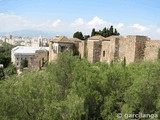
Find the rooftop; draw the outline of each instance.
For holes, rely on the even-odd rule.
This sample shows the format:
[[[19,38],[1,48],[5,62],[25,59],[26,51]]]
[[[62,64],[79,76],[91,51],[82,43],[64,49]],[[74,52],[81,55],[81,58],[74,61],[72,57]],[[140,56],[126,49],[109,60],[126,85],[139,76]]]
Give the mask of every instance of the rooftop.
[[[89,40],[105,40],[106,38],[102,36],[98,35],[94,36],[91,37],[87,39]]]
[[[51,40],[51,42],[60,43],[72,43],[74,42],[68,39],[68,38],[64,36],[59,36],[61,37],[57,37]]]
[[[77,42],[81,42],[83,41],[77,38],[70,38],[70,41]]]
[[[18,46],[14,48],[13,47],[12,52],[13,54],[17,54],[30,55],[34,55],[37,50],[45,50],[49,51],[49,47],[32,47],[22,46]]]

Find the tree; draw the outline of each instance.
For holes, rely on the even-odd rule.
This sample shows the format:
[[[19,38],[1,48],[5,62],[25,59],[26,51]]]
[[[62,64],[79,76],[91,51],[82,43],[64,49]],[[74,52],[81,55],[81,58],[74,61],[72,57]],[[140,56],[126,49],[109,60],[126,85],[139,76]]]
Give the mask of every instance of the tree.
[[[160,60],[160,49],[158,49],[158,60]]]
[[[10,64],[11,60],[11,51],[14,46],[7,43],[3,43],[1,47],[0,45],[0,64],[3,64],[4,68],[5,68]]]
[[[110,26],[109,31],[109,36],[113,35],[114,31],[113,33],[113,26]]]
[[[83,40],[84,40],[84,38],[82,32],[77,31],[77,33],[76,31],[73,35],[73,38],[77,38]]]
[[[0,68],[0,80],[3,80],[5,78],[5,74],[4,73],[3,68]]]
[[[13,64],[11,64],[4,70],[5,72],[5,76],[9,76],[9,77],[17,73],[16,68]]]
[[[106,26],[102,31],[102,35],[103,37],[107,37],[107,31]]]
[[[114,30],[114,35],[120,35],[117,31],[117,29]]]
[[[85,35],[84,38],[86,40],[91,36],[89,35]]]
[[[124,58],[121,64],[122,64],[123,67],[126,67],[126,57],[124,57]]]
[[[53,63],[48,64],[45,71],[39,72],[36,71],[32,72],[26,72],[19,76],[13,76],[9,78],[5,81],[0,81],[0,99],[0,109],[0,119],[5,120],[15,119],[16,120],[40,120],[38,119],[47,120],[45,119],[54,120],[116,120],[118,113],[127,114],[125,113],[134,114],[144,113],[149,114],[160,114],[160,69],[160,61],[150,62],[146,62],[136,63],[125,65],[125,57],[123,63],[124,64],[117,63],[113,63],[113,65],[108,65],[110,64],[100,62],[92,64],[85,59],[79,59],[79,57],[72,56],[71,53],[65,52],[60,54],[57,61]]]
[[[113,26],[109,26],[111,27],[108,29],[106,27],[102,29],[104,30],[95,31],[95,28],[92,29],[91,36],[100,35],[104,37],[108,37],[114,35],[120,35],[120,33],[118,33],[117,29],[114,29]]]
[[[93,28],[91,34],[91,36],[95,36],[96,34],[95,28]]]

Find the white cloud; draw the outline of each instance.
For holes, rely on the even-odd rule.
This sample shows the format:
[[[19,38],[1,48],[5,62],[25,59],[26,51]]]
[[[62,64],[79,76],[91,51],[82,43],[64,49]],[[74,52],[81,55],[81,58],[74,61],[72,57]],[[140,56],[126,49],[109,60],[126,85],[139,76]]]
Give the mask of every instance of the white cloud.
[[[122,23],[118,23],[115,27],[115,28],[120,29],[124,27],[124,24]]]
[[[145,35],[150,37],[154,39],[160,39],[160,26],[154,25],[148,25],[144,26],[139,24],[140,23],[128,25],[123,23],[124,22],[114,23],[109,23],[109,22],[98,17],[95,17],[89,21],[86,21],[86,20],[82,18],[78,18],[76,19],[71,23],[65,22],[59,19],[55,20],[49,19],[51,20],[42,20],[44,21],[38,20],[33,20],[25,18],[24,17],[13,14],[0,13],[0,32],[8,32],[20,30],[33,30],[52,31],[72,34],[73,33],[76,31],[82,31],[83,34],[90,34],[92,28],[96,28],[96,30],[99,30],[104,28],[105,27],[109,27],[110,25],[114,25],[114,28],[117,28],[118,32],[120,32],[121,35]]]
[[[141,32],[144,32],[148,30],[148,28],[139,24],[133,24],[131,27],[136,29],[137,30]]]
[[[0,13],[0,32],[8,32],[27,29],[43,30],[53,30],[54,27],[57,27],[63,22],[59,19],[55,20],[51,20],[41,21],[37,20],[33,21],[34,20],[29,20],[20,16],[12,14],[10,14]]]
[[[85,21],[81,18],[76,19],[72,24],[71,22],[71,26],[73,26],[73,27],[85,25]]]
[[[157,28],[156,32],[159,33],[160,33],[160,28]]]
[[[24,28],[28,26],[32,26],[31,22],[28,20],[23,19],[22,17],[11,14],[8,14],[0,13],[0,31],[4,32],[9,31],[15,30],[19,29],[17,30]]]
[[[107,22],[100,18],[96,16],[97,17],[95,17],[90,21],[87,23],[87,25],[93,27],[101,25],[108,23]]]
[[[52,26],[55,27],[59,26],[62,21],[59,19],[55,21],[52,23]]]

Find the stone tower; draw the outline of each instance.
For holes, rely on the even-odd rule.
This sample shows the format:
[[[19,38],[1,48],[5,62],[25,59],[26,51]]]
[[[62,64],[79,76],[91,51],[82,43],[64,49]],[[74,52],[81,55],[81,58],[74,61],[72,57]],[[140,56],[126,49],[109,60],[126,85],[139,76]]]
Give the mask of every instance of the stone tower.
[[[88,40],[87,45],[88,57],[88,61],[92,63],[99,62],[101,57],[101,52],[102,42],[105,38],[101,36],[92,36],[94,37],[90,37]]]
[[[125,58],[124,57],[126,58],[126,63],[128,64],[133,62],[140,61],[144,59],[144,55],[145,45],[148,38],[145,36],[132,36],[130,35],[126,37],[121,39],[120,39],[119,43],[120,41],[119,53],[119,57],[121,60]]]

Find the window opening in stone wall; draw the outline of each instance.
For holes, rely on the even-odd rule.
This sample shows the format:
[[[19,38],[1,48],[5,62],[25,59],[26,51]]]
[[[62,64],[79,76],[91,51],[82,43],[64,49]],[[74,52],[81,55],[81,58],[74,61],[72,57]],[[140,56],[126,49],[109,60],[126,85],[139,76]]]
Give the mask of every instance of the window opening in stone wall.
[[[68,48],[66,46],[61,46],[61,52],[63,52]]]
[[[25,59],[21,61],[21,64],[22,68],[28,67],[28,61],[29,60]]]
[[[103,51],[103,57],[105,57],[105,51]]]
[[[44,67],[45,61],[44,63],[44,58],[42,58],[42,67]]]

